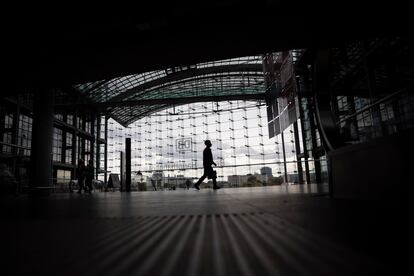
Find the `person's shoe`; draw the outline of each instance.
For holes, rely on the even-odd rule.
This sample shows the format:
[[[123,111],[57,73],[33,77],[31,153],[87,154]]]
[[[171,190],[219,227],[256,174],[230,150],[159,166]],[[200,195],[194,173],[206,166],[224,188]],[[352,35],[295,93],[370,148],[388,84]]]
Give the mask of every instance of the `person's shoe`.
[[[219,186],[214,186],[213,189],[216,190],[222,188]]]
[[[199,185],[195,184],[194,187],[195,189],[200,190]]]

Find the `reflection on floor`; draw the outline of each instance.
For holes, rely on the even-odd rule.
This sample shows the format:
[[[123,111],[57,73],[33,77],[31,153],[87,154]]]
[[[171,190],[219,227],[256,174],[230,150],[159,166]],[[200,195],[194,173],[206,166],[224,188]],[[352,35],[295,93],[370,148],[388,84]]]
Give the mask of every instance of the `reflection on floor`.
[[[393,235],[400,222],[390,207],[381,203],[361,202],[329,199],[326,186],[296,185],[289,186],[224,189],[216,191],[207,189],[125,193],[114,192],[102,193],[98,192],[91,195],[67,194],[57,194],[44,198],[29,198],[24,196],[2,199],[1,211],[2,221],[1,233],[4,241],[1,247],[2,256],[6,256],[5,268],[8,275],[380,275],[392,272],[396,275],[401,237]]]

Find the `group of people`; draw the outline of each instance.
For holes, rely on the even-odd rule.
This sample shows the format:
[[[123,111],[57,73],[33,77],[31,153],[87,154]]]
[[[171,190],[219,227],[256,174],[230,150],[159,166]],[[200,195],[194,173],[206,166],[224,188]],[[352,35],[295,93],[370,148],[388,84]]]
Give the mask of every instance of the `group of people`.
[[[91,194],[93,188],[92,187],[92,181],[94,178],[94,172],[93,161],[91,160],[90,159],[87,166],[85,166],[85,163],[83,159],[79,159],[76,173],[78,181],[79,189],[77,193],[81,194],[82,190]]]

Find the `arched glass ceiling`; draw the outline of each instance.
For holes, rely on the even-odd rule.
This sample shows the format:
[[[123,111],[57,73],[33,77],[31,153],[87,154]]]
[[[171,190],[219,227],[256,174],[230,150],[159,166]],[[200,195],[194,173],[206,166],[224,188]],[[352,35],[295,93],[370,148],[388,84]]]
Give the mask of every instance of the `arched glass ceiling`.
[[[261,56],[249,56],[238,58],[208,62],[187,66],[182,66],[121,77],[109,80],[104,80],[77,85],[73,87],[95,103],[100,104],[104,103],[107,107],[107,112],[116,120],[123,125],[127,125],[149,114],[171,106],[171,100],[188,99],[200,102],[204,98],[231,96],[264,94],[265,91]],[[128,106],[123,105],[128,102]]]

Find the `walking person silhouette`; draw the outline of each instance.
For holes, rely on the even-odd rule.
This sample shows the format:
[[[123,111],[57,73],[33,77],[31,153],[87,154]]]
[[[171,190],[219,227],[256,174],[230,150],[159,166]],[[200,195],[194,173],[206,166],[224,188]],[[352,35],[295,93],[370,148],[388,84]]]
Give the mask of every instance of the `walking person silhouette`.
[[[216,172],[213,170],[212,165],[217,166],[215,162],[213,160],[213,156],[211,150],[211,148],[212,144],[210,140],[207,140],[203,143],[205,143],[206,147],[203,152],[203,161],[204,173],[200,178],[195,185],[194,184],[195,189],[200,190],[199,186],[207,176],[209,178],[207,179],[212,179],[213,183],[213,189],[220,189],[219,185],[218,187],[216,181],[217,175],[216,177]]]
[[[83,159],[79,159],[78,164],[76,176],[77,176],[79,189],[77,193],[81,194],[82,189],[84,189],[86,192],[86,189],[84,185],[85,176],[85,172],[86,168]]]

